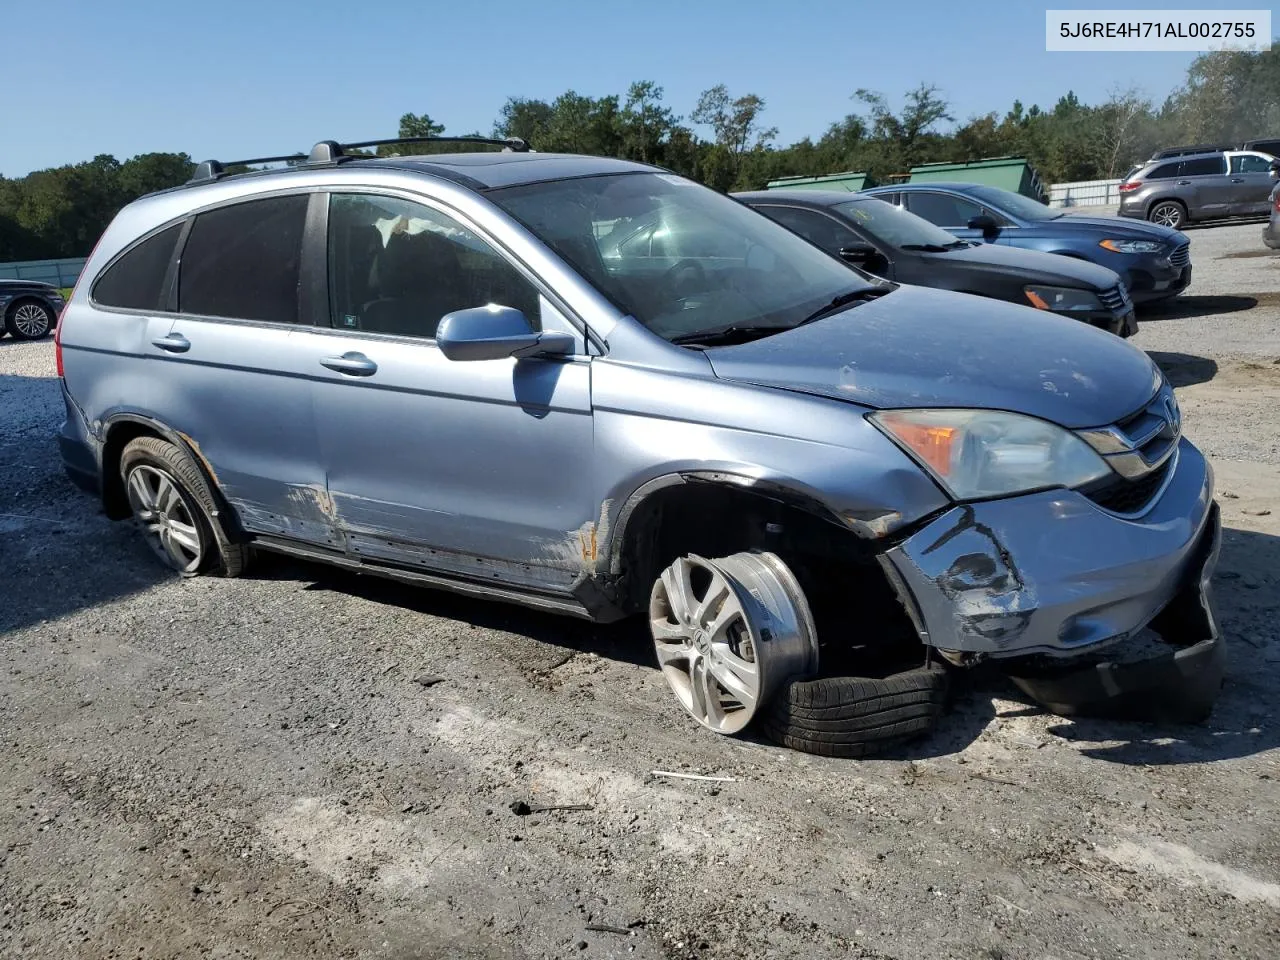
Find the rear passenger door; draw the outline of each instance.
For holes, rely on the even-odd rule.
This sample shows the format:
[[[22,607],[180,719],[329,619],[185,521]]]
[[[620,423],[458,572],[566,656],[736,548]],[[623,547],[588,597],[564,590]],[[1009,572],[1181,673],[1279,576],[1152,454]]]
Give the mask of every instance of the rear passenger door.
[[[1235,188],[1227,172],[1227,161],[1222,154],[1214,156],[1195,158],[1182,161],[1179,168],[1176,196],[1185,197],[1191,219],[1208,219],[1230,215]]]
[[[177,263],[176,316],[168,333],[148,345],[155,362],[152,375],[163,420],[186,437],[209,465],[221,489],[247,531],[322,543],[333,542],[332,521],[319,457],[306,359],[299,342],[310,317],[300,295],[304,285],[302,254],[311,193],[293,192],[231,203],[200,212],[192,220]]]
[[[1237,216],[1266,214],[1269,210],[1269,197],[1275,183],[1270,176],[1271,157],[1260,153],[1241,153],[1228,155],[1230,166],[1230,179],[1232,186],[1232,200],[1230,213]]]
[[[454,213],[422,201],[375,193],[333,192],[328,212],[328,283],[333,329],[312,332],[307,364],[313,387],[329,490],[350,554],[477,579],[566,592],[596,548],[589,531],[601,508],[593,499],[591,367],[582,337],[513,258]],[[435,344],[436,327],[448,312],[492,303],[520,309],[535,327],[573,334],[579,342],[575,356],[461,361],[448,360]]]

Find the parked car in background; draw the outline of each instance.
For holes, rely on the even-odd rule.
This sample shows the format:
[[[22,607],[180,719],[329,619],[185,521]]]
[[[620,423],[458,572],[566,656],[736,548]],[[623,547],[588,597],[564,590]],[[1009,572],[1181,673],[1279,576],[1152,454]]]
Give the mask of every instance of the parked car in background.
[[[1280,158],[1280,138],[1272,138],[1258,139],[1247,141],[1241,145],[1241,149],[1245,151],[1259,152]]]
[[[1184,234],[1166,227],[1103,216],[1068,215],[1022,195],[992,186],[962,183],[923,183],[876,187],[859,192],[898,205],[961,238],[1040,251],[1087,260],[1115,271],[1120,277],[1132,301],[1139,303],[1170,297],[1185,289],[1191,278],[1190,242]]]
[[[1137,330],[1133,306],[1116,272],[1091,262],[1010,247],[959,239],[906,210],[871,197],[831,191],[773,189],[766,191],[739,193],[733,196],[796,232],[824,250],[885,279],[989,297],[1060,314],[1127,338]]]
[[[991,300],[877,280],[852,269],[747,206],[663,169],[628,161],[525,151],[371,158],[327,140],[287,168],[229,176],[217,162],[199,164],[192,183],[132,202],[113,219],[90,257],[61,321],[55,354],[66,408],[58,442],[70,477],[101,497],[108,517],[133,519],[155,556],[179,575],[240,574],[256,548],[327,562],[352,570],[606,622],[634,615],[648,623],[656,661],[679,706],[710,731],[736,735],[758,718],[767,736],[816,753],[851,755],[930,729],[944,702],[948,668],[992,659],[1059,711],[1133,709],[1166,719],[1203,720],[1221,688],[1224,651],[1207,592],[1222,536],[1209,462],[1183,434],[1172,386],[1144,351],[1076,322]],[[1129,642],[1146,626],[1167,643],[1157,651]]]
[[[1149,159],[1151,161],[1191,155],[1225,151],[1237,149],[1235,144],[1213,143],[1179,146],[1164,149],[1154,152]]]
[[[1273,188],[1270,198],[1271,210],[1269,221],[1263,232],[1264,243],[1270,248],[1280,250],[1280,181]]]
[[[1218,151],[1149,162],[1119,185],[1121,216],[1147,220],[1174,229],[1194,221],[1266,214],[1272,182],[1269,169],[1276,158],[1263,152]]]
[[[49,284],[35,281],[0,279],[0,318],[4,319],[0,335],[4,332],[19,340],[36,340],[47,336],[56,326],[59,314],[65,304],[59,288]]]

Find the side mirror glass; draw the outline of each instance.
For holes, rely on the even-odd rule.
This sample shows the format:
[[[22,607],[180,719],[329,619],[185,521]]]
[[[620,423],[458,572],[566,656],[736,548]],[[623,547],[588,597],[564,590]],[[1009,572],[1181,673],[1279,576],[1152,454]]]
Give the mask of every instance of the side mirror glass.
[[[840,248],[839,256],[847,262],[857,264],[865,264],[875,257],[878,252],[873,245],[865,243],[851,243]]]
[[[458,361],[468,361],[570,354],[574,348],[574,338],[569,334],[533,330],[528,320],[521,311],[510,307],[491,305],[454,311],[442,318],[436,331],[436,344],[447,359]]]
[[[1269,166],[1269,173],[1272,179],[1280,179],[1280,159],[1276,159],[1271,162]]]
[[[969,219],[967,224],[968,228],[982,231],[984,239],[991,239],[998,235],[1000,228],[995,219],[986,214],[980,214]]]

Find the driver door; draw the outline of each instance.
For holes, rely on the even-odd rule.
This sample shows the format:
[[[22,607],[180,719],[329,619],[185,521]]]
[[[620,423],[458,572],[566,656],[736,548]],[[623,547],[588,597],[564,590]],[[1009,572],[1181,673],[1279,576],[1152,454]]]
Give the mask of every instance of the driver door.
[[[580,333],[544,298],[529,274],[468,225],[432,206],[391,196],[335,192],[330,196],[327,241],[331,327],[314,332],[310,346],[316,419],[331,508],[349,554],[534,587],[567,587],[582,569],[578,531],[596,518],[600,505],[593,504],[591,364]],[[575,356],[454,362],[445,357],[434,340],[439,320],[450,311],[492,303],[520,309],[534,327],[571,333],[579,340]]]

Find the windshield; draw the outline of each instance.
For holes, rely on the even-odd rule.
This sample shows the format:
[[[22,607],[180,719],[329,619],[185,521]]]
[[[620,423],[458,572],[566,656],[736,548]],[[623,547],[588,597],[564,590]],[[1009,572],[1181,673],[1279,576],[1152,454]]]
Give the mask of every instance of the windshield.
[[[980,201],[989,203],[1018,218],[1028,220],[1048,220],[1060,218],[1063,214],[1037,201],[1023,195],[999,188],[983,185],[979,185],[966,188],[965,192],[970,196]]]
[[[965,242],[918,216],[878,199],[870,198],[861,198],[835,204],[833,208],[854,223],[865,233],[887,245],[910,249],[966,246]]]
[[[596,176],[523,185],[492,191],[487,195],[536,234],[623,311],[668,340],[726,328],[787,328],[797,325],[844,293],[881,289],[870,278],[820,250],[768,218],[727,197],[676,175],[644,173]]]

